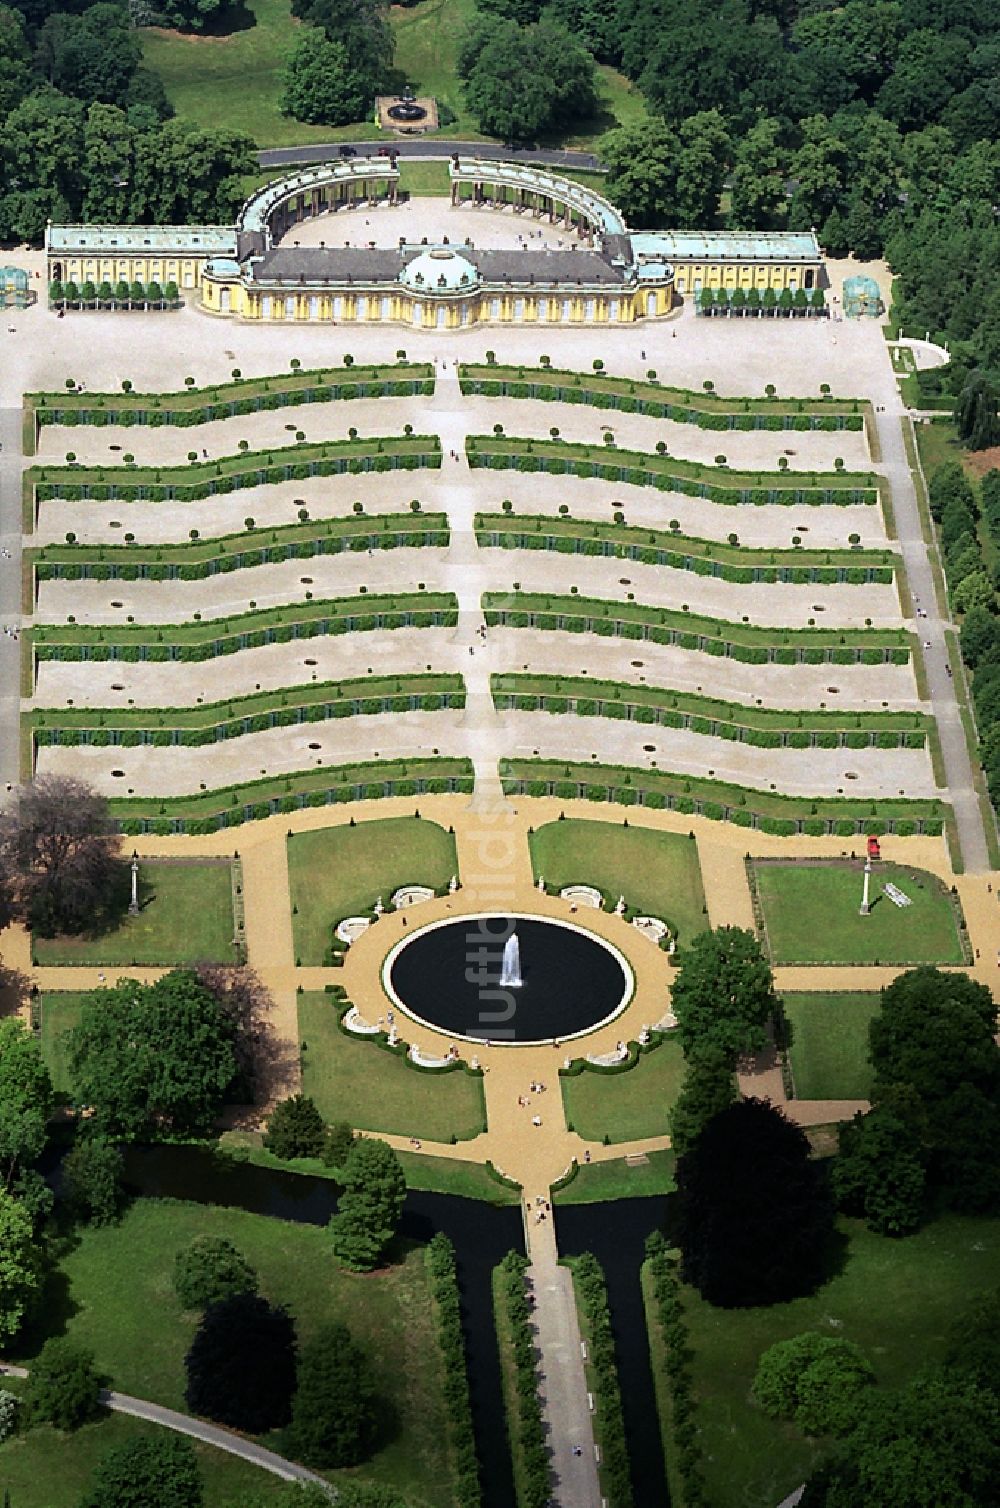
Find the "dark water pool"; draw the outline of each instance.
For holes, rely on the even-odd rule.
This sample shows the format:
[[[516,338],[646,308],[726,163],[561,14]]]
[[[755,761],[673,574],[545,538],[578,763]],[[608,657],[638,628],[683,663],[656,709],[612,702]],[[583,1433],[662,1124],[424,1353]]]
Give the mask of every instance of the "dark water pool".
[[[569,1038],[590,1030],[614,1016],[631,998],[632,973],[622,956],[604,940],[572,924],[522,916],[484,915],[431,924],[398,944],[387,960],[384,976],[389,992],[404,1009],[421,1021],[456,1037],[523,1044]],[[504,983],[505,949],[515,949],[518,983]]]

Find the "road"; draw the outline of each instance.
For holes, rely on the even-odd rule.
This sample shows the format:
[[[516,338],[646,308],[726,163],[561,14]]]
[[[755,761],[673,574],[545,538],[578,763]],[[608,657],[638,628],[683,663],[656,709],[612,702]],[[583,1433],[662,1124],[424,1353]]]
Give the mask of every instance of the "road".
[[[514,148],[495,143],[455,140],[435,136],[404,140],[383,137],[367,141],[347,142],[343,141],[260,150],[258,157],[262,169],[323,162],[353,151],[359,156],[376,155],[382,147],[389,147],[403,157],[430,159],[444,159],[456,154],[493,160],[533,162],[544,166],[591,171],[600,169],[599,159],[591,152],[556,149]]]
[[[235,1433],[187,1415],[129,1395],[102,1389],[98,1401],[112,1411],[130,1415],[186,1435],[212,1447],[220,1449],[285,1480],[313,1483],[330,1488],[324,1478]],[[0,1363],[0,1376],[27,1378],[29,1374],[27,1368]]]

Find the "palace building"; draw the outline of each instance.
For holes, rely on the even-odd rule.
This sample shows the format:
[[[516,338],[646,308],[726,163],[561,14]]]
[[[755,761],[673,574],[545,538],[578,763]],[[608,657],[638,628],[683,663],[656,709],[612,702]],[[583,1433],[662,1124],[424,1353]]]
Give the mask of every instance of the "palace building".
[[[82,283],[153,282],[192,291],[207,314],[249,320],[400,324],[418,328],[457,329],[482,324],[606,325],[666,317],[684,299],[706,287],[809,290],[821,284],[822,256],[814,233],[630,231],[619,211],[594,190],[529,164],[451,158],[450,171],[452,208],[488,205],[561,227],[570,243],[566,248],[477,249],[471,238],[448,238],[437,244],[401,242],[393,248],[288,244],[289,233],[302,222],[346,208],[397,200],[400,173],[394,154],[331,161],[273,181],[246,200],[234,227],[49,225],[45,236],[49,281]]]

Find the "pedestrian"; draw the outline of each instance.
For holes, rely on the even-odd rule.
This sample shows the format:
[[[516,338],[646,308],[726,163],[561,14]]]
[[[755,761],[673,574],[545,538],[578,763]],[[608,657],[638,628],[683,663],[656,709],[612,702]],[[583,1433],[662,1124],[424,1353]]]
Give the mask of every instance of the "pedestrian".
[[[538,1127],[542,1125],[541,1117],[537,1115],[532,1118],[532,1122],[533,1126]],[[998,965],[1000,965],[1000,958],[998,958]]]

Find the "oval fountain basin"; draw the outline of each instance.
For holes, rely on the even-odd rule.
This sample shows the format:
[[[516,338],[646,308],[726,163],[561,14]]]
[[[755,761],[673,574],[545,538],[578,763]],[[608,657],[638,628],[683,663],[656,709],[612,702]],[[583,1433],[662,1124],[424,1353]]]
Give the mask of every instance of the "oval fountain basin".
[[[386,958],[382,973],[384,989],[395,1005],[424,1025],[454,1037],[495,1044],[526,1045],[581,1036],[612,1020],[630,1001],[635,986],[631,967],[618,949],[604,939],[572,923],[516,914],[485,913],[434,922],[399,940]],[[505,951],[509,962],[513,951],[507,944],[516,931],[520,985],[501,986]]]

